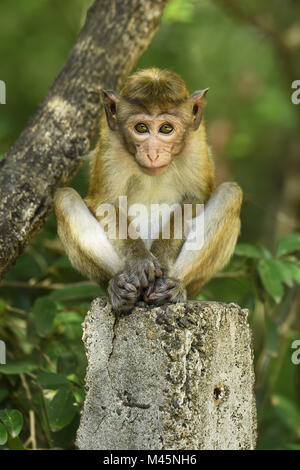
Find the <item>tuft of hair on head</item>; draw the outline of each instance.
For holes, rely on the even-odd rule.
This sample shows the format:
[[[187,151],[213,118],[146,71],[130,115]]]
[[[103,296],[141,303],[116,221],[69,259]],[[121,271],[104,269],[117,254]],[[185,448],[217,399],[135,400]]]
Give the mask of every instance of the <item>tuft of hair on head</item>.
[[[141,69],[128,78],[121,92],[121,96],[128,101],[138,104],[174,104],[178,105],[188,99],[189,95],[184,82],[180,76],[173,72],[166,70],[161,70],[157,68]]]

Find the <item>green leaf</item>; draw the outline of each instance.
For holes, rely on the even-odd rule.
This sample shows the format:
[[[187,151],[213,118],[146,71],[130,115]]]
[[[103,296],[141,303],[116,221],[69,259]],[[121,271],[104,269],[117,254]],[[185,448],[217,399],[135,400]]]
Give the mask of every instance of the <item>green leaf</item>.
[[[37,382],[43,387],[41,388],[48,389],[56,390],[59,388],[63,386],[68,386],[71,384],[68,380],[63,374],[53,373],[39,372],[37,375]]]
[[[259,247],[261,251],[261,256],[266,259],[272,259],[272,255],[271,253],[265,246],[261,245],[259,246],[261,247]]]
[[[282,281],[284,282],[291,287],[294,281],[295,281],[300,284],[300,266],[296,263],[287,260],[281,259],[279,260],[273,260],[275,261],[281,276]]]
[[[281,275],[278,269],[277,265],[276,260],[272,259],[262,259],[258,264],[258,271],[263,285],[270,296],[274,299],[276,303],[279,303],[284,293],[284,289],[282,284]]]
[[[6,364],[0,366],[0,373],[7,374],[5,375],[16,374],[25,373],[33,370],[38,368],[38,365],[32,362],[33,361],[26,360],[20,361],[22,360],[17,360],[15,361],[10,361]]]
[[[51,401],[51,402],[47,404],[47,410],[49,421],[50,426],[52,431],[57,431],[63,428],[69,424],[72,420],[77,412],[76,401],[74,396],[72,392],[63,388],[62,387],[57,393]]]
[[[59,312],[57,316],[57,321],[58,319],[60,323],[68,323],[66,324],[73,323],[77,323],[81,324],[82,323],[84,318],[82,314],[76,312],[68,311],[62,311],[64,312]],[[87,308],[86,312],[88,310]]]
[[[1,422],[0,424],[0,445],[4,445],[6,443],[8,436],[7,432],[3,424]]]
[[[279,241],[277,248],[276,254],[277,256],[281,256],[287,253],[289,253],[295,251],[300,250],[300,234],[298,233],[294,233],[296,234],[291,234],[286,236]]]
[[[244,256],[252,258],[261,258],[262,256],[261,250],[257,247],[253,245],[246,243],[238,243],[235,248],[235,254],[239,256]]]
[[[291,263],[287,262],[286,264],[289,266],[290,272],[293,279],[298,283],[300,283],[300,266],[294,263]]]
[[[71,287],[69,287],[55,291],[50,294],[51,299],[56,301],[71,300],[82,298],[91,298],[97,295],[102,295],[103,293],[100,287],[92,284],[85,284],[87,285],[82,285]]]
[[[9,436],[8,438],[7,445],[10,450],[24,450],[24,447],[19,437],[14,438]]]
[[[33,307],[34,319],[36,329],[39,334],[43,336],[50,332],[54,326],[54,322],[56,314],[56,302],[48,296],[44,296],[46,297],[41,297],[36,300]]]
[[[21,430],[23,426],[23,417],[22,413],[18,410],[14,409],[7,409],[3,410],[0,410],[0,419],[5,426],[6,429],[13,438],[17,437],[21,431]]]
[[[73,392],[77,402],[83,404],[85,399],[85,392],[83,388],[78,388]]]

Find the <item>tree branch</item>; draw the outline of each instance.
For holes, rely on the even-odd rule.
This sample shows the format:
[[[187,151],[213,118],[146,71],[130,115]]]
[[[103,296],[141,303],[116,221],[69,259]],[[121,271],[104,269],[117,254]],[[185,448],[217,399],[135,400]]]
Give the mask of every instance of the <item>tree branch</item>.
[[[84,156],[88,151],[91,139],[95,133],[100,111],[99,92],[102,87],[117,88],[129,73],[139,57],[149,44],[158,27],[161,15],[168,0],[96,0],[88,12],[85,25],[65,64],[45,98],[39,106],[19,138],[0,164],[0,278],[6,273],[10,266],[21,255],[26,244],[38,229],[42,227],[51,208],[53,194],[56,188],[67,183],[79,167]]]

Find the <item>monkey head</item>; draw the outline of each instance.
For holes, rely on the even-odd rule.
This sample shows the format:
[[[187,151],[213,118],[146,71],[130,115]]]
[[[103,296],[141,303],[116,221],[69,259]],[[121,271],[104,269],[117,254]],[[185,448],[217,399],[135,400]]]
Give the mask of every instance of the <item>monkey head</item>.
[[[152,176],[158,175],[166,171],[175,156],[181,153],[186,141],[192,132],[198,129],[201,121],[203,108],[205,104],[204,98],[208,89],[197,91],[190,96],[182,79],[177,75],[171,72],[153,68],[141,70],[130,77],[119,95],[109,90],[102,90],[103,102],[108,125],[110,130],[116,132],[143,172]]]

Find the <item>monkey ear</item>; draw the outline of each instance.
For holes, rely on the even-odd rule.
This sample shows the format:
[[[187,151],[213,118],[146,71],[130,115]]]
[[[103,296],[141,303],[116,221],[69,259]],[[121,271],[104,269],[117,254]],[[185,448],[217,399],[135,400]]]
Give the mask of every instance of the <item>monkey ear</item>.
[[[197,91],[192,94],[190,98],[191,99],[192,107],[193,120],[194,130],[197,130],[201,122],[203,109],[205,107],[206,103],[205,96],[209,89],[210,88],[205,88],[207,89]]]
[[[120,100],[118,96],[113,92],[115,91],[101,89],[102,95],[102,99],[106,115],[108,125],[111,130],[115,130],[117,126],[117,104]]]

